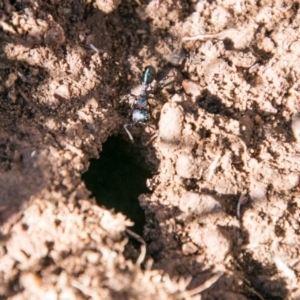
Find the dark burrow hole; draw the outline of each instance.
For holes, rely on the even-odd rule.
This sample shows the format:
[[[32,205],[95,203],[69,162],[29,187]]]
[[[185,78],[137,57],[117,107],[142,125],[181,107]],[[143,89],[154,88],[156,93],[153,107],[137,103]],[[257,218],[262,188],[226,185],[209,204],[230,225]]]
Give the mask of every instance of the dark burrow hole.
[[[145,215],[143,210],[139,204],[138,197],[140,194],[150,192],[146,185],[146,180],[151,177],[151,173],[145,162],[142,149],[136,145],[129,142],[118,136],[110,136],[103,145],[103,149],[99,159],[91,159],[89,169],[82,177],[88,189],[92,192],[92,196],[96,198],[98,205],[104,206],[109,209],[113,209],[117,212],[121,212],[133,221],[136,224],[130,229],[142,236],[145,223]]]

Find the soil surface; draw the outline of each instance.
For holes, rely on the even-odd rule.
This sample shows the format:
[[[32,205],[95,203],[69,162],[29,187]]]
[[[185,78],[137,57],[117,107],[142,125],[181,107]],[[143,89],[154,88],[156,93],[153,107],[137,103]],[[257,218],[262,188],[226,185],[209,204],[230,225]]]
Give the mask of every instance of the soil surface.
[[[300,155],[300,33],[299,1],[271,0],[188,0],[62,0],[0,0],[0,56],[0,299],[7,299],[300,299],[300,191],[299,187]],[[146,151],[146,162],[152,170],[152,177],[146,181],[151,193],[139,195],[139,201],[147,216],[143,239],[135,237],[141,248],[132,245],[131,221],[124,215],[98,205],[83,182],[81,175],[89,169],[89,159],[101,156],[102,145],[109,136],[118,134],[129,141],[123,125],[130,123],[131,113],[140,90],[143,70],[149,64],[156,69],[155,79],[148,88],[149,120],[146,125],[131,124],[128,128],[136,144]]]

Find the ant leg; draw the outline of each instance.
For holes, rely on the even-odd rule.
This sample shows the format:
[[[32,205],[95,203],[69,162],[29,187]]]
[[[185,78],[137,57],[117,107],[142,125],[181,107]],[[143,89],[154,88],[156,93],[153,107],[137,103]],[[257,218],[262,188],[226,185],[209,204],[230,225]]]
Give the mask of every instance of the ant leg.
[[[155,132],[154,134],[150,139],[145,145],[146,146],[147,146],[155,140],[158,136],[157,132],[156,134]]]
[[[150,128],[154,131],[154,135],[152,132],[152,137],[150,139],[145,145],[147,146],[155,140],[158,136],[157,129],[152,126],[149,124],[145,124],[145,125]]]
[[[156,128],[149,124],[145,124],[145,126],[149,127],[155,131],[158,130]]]
[[[130,126],[132,126],[133,123],[129,123],[127,124],[126,124],[123,126],[131,141],[134,142],[134,140],[130,132],[127,127]]]

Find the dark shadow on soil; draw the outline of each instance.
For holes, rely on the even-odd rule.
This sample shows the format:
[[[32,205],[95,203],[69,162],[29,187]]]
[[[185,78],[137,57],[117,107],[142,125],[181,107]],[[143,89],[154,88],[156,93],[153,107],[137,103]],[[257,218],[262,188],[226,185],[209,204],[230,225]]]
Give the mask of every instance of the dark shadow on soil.
[[[103,150],[100,155],[100,159],[91,159],[89,170],[81,176],[85,182],[87,187],[96,199],[99,205],[104,205],[106,208],[113,209],[117,212],[121,212],[133,220],[135,224],[132,230],[142,235],[145,222],[145,214],[139,204],[138,196],[143,193],[150,192],[146,186],[146,180],[151,177],[151,173],[144,162],[142,154],[137,146],[126,141],[118,136],[111,136],[103,145]]]

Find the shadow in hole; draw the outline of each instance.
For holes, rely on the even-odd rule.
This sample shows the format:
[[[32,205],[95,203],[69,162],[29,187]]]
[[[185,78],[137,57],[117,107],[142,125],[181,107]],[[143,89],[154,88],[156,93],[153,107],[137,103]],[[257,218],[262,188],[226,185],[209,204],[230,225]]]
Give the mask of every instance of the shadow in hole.
[[[139,204],[138,196],[143,193],[150,192],[146,186],[146,179],[151,177],[151,173],[143,161],[143,157],[139,149],[134,145],[117,136],[111,136],[103,145],[103,150],[100,155],[100,159],[91,159],[89,170],[81,176],[85,182],[87,187],[96,199],[98,204],[122,213],[135,222],[135,226],[131,229],[142,236],[145,222],[145,214]]]

